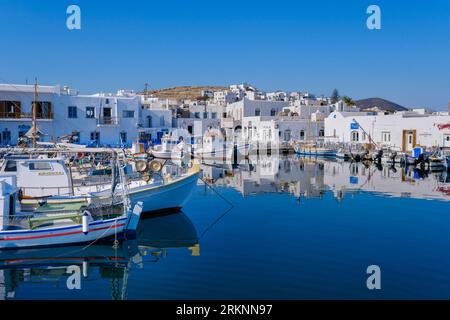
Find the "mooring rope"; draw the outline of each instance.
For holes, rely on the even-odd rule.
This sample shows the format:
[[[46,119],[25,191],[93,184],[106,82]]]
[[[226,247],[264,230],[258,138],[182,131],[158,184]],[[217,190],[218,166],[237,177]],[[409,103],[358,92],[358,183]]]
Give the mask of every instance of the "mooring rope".
[[[198,178],[207,186],[217,195],[226,202],[233,208],[234,206],[234,204],[223,196],[210,184],[203,178]]]
[[[205,180],[202,178],[198,178],[207,186],[218,196],[223,200],[230,205],[230,208],[229,208],[222,214],[217,218],[208,226],[204,229],[199,238],[200,239],[221,220],[226,215],[235,207],[233,203],[227,199],[222,195],[210,184]]]

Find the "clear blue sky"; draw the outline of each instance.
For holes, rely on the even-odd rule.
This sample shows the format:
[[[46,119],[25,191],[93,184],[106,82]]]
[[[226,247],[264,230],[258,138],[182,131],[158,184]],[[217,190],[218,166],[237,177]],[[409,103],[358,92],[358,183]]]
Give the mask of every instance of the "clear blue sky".
[[[264,90],[306,90],[319,94],[329,95],[335,86],[343,94],[356,98],[379,96],[409,107],[426,106],[436,109],[446,108],[450,95],[450,1],[379,0],[253,1],[209,1],[197,0],[147,1],[41,0],[0,0],[0,82],[23,83],[37,76],[41,84],[67,84],[84,92],[113,91],[121,88],[142,89],[146,81],[153,88],[182,85],[226,85],[242,82],[249,82]],[[82,13],[82,31],[69,31],[66,27],[66,7],[71,4],[80,5]],[[366,7],[375,3],[381,7],[382,29],[377,32],[366,29]]]

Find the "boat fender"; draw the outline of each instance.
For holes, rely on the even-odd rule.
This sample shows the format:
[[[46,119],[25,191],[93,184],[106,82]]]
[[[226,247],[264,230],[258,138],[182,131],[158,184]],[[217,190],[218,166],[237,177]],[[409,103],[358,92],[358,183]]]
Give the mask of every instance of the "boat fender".
[[[89,211],[85,210],[83,213],[82,218],[82,231],[86,236],[89,232],[89,222],[91,219],[91,215]]]

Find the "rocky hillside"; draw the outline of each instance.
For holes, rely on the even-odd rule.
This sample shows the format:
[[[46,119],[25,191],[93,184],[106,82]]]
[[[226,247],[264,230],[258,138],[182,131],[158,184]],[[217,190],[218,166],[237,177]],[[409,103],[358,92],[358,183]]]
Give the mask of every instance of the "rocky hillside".
[[[366,99],[356,100],[355,102],[357,107],[358,107],[362,110],[370,109],[375,107],[382,110],[387,111],[393,112],[394,111],[403,111],[408,109],[404,107],[393,102],[380,98],[368,98]]]
[[[201,92],[204,90],[219,91],[227,89],[226,87],[218,86],[178,86],[180,87],[175,87],[159,89],[155,90],[149,90],[148,92],[160,98],[171,99],[181,100],[190,99],[195,99],[201,96]]]

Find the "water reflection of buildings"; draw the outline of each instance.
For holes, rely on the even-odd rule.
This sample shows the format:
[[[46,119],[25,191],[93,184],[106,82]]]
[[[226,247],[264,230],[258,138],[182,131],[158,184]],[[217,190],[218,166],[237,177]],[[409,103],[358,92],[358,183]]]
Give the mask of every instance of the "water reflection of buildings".
[[[244,196],[261,193],[274,193],[287,192],[299,199],[303,197],[321,197],[326,189],[332,191],[336,199],[343,199],[347,193],[353,193],[359,191],[364,191],[385,194],[391,196],[424,199],[435,199],[450,200],[450,176],[447,172],[429,173],[397,167],[387,167],[365,166],[361,163],[353,163],[311,158],[300,158],[296,156],[288,156],[282,157],[276,155],[251,158],[246,165],[242,165],[234,169],[230,167],[217,167],[204,166],[204,175],[218,186],[230,187],[236,189]]]
[[[324,182],[333,192],[336,198],[340,199],[343,198],[346,192],[364,191],[387,195],[394,197],[404,197],[420,199],[433,199],[450,200],[450,176],[447,172],[429,173],[424,172],[410,168],[391,167],[387,166],[380,167],[372,166],[367,167],[360,163],[336,162],[326,162],[324,173]]]
[[[157,262],[166,257],[168,251],[177,248],[187,248],[192,256],[199,256],[199,248],[197,231],[187,216],[182,213],[163,215],[141,220],[136,239],[123,241],[118,248],[114,248],[109,244],[97,244],[90,246],[75,246],[51,248],[11,250],[0,252],[0,300],[13,299],[20,296],[20,286],[27,283],[35,285],[52,283],[56,286],[66,282],[76,269],[80,270],[81,283],[92,282],[99,283],[97,290],[101,290],[99,285],[105,280],[109,280],[109,286],[106,290],[110,290],[111,299],[126,299],[127,293],[127,280],[132,267],[142,268],[145,263]]]
[[[251,157],[246,165],[241,165],[237,169],[216,167],[203,166],[204,175],[218,186],[232,187],[237,190],[244,196],[261,193],[289,193],[298,198],[303,196],[308,197],[320,197],[324,191],[323,178],[324,162],[320,161],[313,161],[309,159],[300,159],[296,157],[280,156],[276,155],[272,156],[264,156],[259,156]]]

